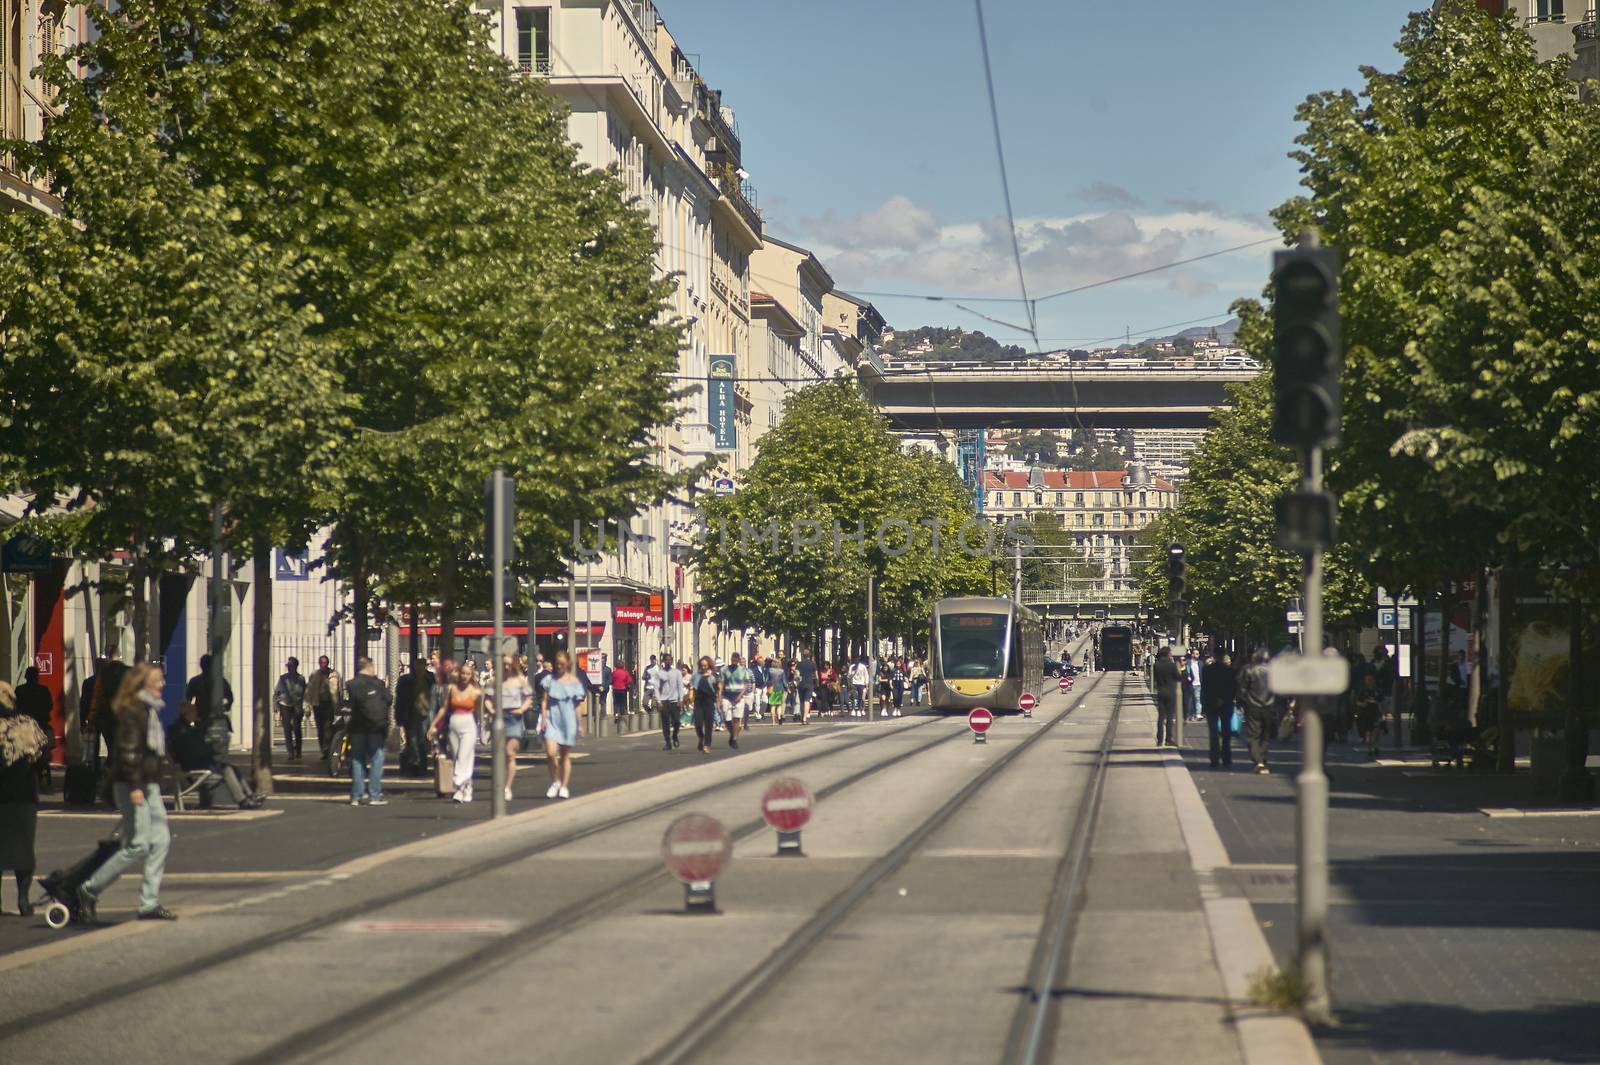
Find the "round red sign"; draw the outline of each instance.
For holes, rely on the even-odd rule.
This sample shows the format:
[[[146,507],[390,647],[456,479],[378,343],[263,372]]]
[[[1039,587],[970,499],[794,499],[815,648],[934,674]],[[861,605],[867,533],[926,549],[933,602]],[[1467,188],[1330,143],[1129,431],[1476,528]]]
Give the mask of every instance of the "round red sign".
[[[1036,707],[1037,703],[1037,698],[1030,692],[1023,692],[1019,698],[1019,708],[1024,711],[1030,711]]]
[[[1072,686],[1072,679],[1069,677],[1061,677],[1058,682],[1058,689],[1064,692],[1069,690]]]
[[[661,850],[663,860],[674,877],[685,884],[715,880],[731,858],[732,842],[724,826],[715,818],[699,813],[690,813],[679,818],[670,825],[663,836]]]
[[[814,804],[813,795],[802,781],[796,778],[786,777],[773,782],[765,791],[762,798],[762,814],[767,823],[775,830],[782,832],[794,832],[800,830],[809,820]]]
[[[988,731],[993,722],[993,714],[988,710],[981,707],[970,712],[968,720],[970,729],[975,732],[982,733]]]

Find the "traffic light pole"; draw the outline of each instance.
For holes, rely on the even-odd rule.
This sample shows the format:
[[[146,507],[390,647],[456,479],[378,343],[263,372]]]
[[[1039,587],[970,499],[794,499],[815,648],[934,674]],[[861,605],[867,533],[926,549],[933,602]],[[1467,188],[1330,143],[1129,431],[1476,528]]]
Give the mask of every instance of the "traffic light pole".
[[[1332,1023],[1326,936],[1328,875],[1327,860],[1328,780],[1325,776],[1322,707],[1323,696],[1301,696],[1302,771],[1297,778],[1297,936],[1299,977],[1306,991],[1304,1013],[1309,1023],[1321,1025]],[[1323,642],[1323,550],[1319,547],[1305,554],[1304,581],[1304,645],[1310,655],[1321,655]],[[1323,451],[1319,446],[1306,451],[1303,489],[1310,493],[1322,493]]]

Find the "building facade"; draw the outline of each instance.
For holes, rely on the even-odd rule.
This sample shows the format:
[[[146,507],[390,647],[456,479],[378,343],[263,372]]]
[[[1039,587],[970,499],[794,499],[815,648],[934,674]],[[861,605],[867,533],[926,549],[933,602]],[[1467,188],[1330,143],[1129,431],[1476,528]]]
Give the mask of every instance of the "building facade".
[[[1060,526],[1082,552],[1081,561],[1093,568],[1091,592],[1131,591],[1135,586],[1134,565],[1138,560],[1134,542],[1137,533],[1178,502],[1178,491],[1170,481],[1155,477],[1136,466],[1124,471],[1071,471],[1036,467],[1025,470],[986,469],[984,476],[985,516],[994,522],[1027,521],[1047,522]]]

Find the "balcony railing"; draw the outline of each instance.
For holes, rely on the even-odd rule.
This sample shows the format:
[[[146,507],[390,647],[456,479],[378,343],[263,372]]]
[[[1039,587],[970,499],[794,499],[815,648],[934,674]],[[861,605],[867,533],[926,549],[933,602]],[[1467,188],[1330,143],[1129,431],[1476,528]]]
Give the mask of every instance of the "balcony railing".
[[[739,180],[729,164],[725,164],[716,173],[717,184],[752,229],[759,235],[762,230],[762,220],[756,205],[756,190],[751,182]]]
[[[1576,42],[1586,42],[1600,40],[1600,22],[1596,22],[1592,12],[1590,18],[1586,21],[1575,26],[1573,31]]]
[[[728,162],[737,168],[742,156],[742,148],[739,136],[722,114],[721,93],[706,86],[702,83],[696,83],[694,105],[696,113],[710,128],[715,142],[714,147],[707,152],[711,162]]]
[[[519,70],[525,73],[532,73],[544,76],[550,76],[553,72],[553,65],[550,56],[540,56],[535,58],[522,58],[518,64]]]

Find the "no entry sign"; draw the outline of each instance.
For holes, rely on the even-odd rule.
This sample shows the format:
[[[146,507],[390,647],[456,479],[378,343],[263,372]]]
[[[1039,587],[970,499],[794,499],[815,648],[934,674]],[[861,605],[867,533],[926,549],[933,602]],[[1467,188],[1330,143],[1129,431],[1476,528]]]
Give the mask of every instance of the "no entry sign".
[[[1072,679],[1069,677],[1063,677],[1058,680],[1058,689],[1063,692],[1070,690],[1072,683]]]
[[[814,804],[814,797],[804,783],[796,778],[786,777],[773,782],[766,790],[762,799],[762,814],[769,826],[780,832],[796,832],[808,823]]]
[[[724,826],[714,818],[700,813],[689,813],[670,824],[663,837],[661,849],[664,862],[674,877],[685,884],[699,884],[713,881],[725,867],[731,855],[731,840]]]
[[[1035,695],[1030,692],[1023,692],[1019,698],[1019,708],[1025,713],[1031,714],[1031,712],[1036,706],[1038,701]]]
[[[968,719],[970,729],[981,738],[989,729],[993,722],[993,715],[988,709],[978,708],[970,712]]]

